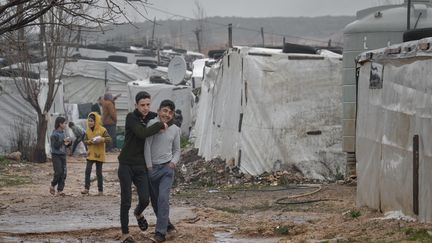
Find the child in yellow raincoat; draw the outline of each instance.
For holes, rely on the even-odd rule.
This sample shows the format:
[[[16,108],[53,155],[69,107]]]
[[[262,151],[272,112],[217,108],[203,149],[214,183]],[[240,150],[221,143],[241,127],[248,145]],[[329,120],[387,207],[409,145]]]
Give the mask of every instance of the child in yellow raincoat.
[[[85,184],[84,189],[81,193],[85,195],[89,195],[90,183],[90,177],[92,169],[93,164],[96,164],[96,171],[98,187],[98,195],[103,195],[103,184],[102,165],[105,160],[105,148],[106,144],[111,142],[111,138],[108,133],[106,129],[101,125],[101,119],[99,114],[95,112],[91,112],[88,116],[87,123],[87,127],[84,139],[84,143],[86,144],[88,149],[87,154],[87,163],[85,173]]]

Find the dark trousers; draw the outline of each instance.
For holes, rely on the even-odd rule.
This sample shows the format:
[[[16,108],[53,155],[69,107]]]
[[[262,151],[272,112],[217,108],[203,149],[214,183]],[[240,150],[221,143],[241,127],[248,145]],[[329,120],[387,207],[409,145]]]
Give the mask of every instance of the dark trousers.
[[[93,164],[95,163],[96,165],[96,170],[97,180],[98,190],[99,192],[103,192],[103,181],[102,168],[103,162],[91,160],[87,160],[86,168],[85,173],[85,189],[89,190],[90,188],[90,178]]]
[[[71,150],[72,155],[74,153],[76,149],[78,144],[82,141],[83,141],[85,135],[84,133],[81,137],[77,137],[74,141],[72,147],[72,152]]]
[[[112,125],[104,125],[104,126],[106,129],[112,140],[111,142],[107,144],[106,149],[106,151],[112,151],[112,149],[116,147],[116,124]]]
[[[134,211],[135,215],[140,215],[144,210],[145,206],[149,204],[149,182],[147,170],[145,165],[128,165],[120,163],[118,170],[118,175],[120,183],[121,194],[120,217],[121,225],[121,229],[123,234],[128,234],[129,232],[128,226],[129,220],[129,211],[131,207],[132,193],[132,183],[136,186],[136,190],[138,195],[139,202],[136,209]]]
[[[57,184],[57,191],[61,192],[64,189],[67,172],[66,161],[66,155],[62,155],[52,154],[52,161],[54,173],[53,179],[50,186],[55,187]]]

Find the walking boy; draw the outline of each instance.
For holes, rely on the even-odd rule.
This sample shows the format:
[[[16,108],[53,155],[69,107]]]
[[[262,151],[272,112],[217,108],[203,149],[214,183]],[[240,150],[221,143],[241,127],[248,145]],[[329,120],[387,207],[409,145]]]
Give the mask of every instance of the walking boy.
[[[74,122],[69,122],[68,124],[69,128],[71,128],[73,133],[75,137],[75,139],[72,145],[71,156],[73,155],[76,149],[78,144],[84,139],[85,133],[84,129],[80,126],[73,123]]]
[[[150,180],[152,189],[157,200],[157,219],[154,239],[158,242],[164,242],[169,220],[169,196],[174,176],[174,169],[180,158],[180,128],[174,124],[167,128],[165,132],[160,132],[146,139],[144,153],[146,164],[149,171]],[[158,111],[158,117],[150,121],[148,126],[158,122],[171,123],[174,117],[175,105],[171,100],[163,100],[160,105]]]
[[[125,125],[125,142],[118,158],[119,162],[118,175],[120,183],[121,193],[120,217],[122,234],[121,241],[126,243],[135,242],[129,234],[129,211],[131,204],[132,191],[131,189],[132,183],[136,186],[139,202],[134,212],[141,230],[146,230],[148,226],[147,222],[142,214],[145,208],[149,203],[149,181],[147,169],[144,158],[144,143],[146,138],[159,132],[168,126],[162,122],[154,122],[151,126],[147,126],[148,121],[156,117],[156,113],[150,111],[150,94],[144,91],[140,91],[135,97],[136,107],[134,111],[127,114]]]
[[[87,123],[87,127],[84,140],[84,143],[88,146],[87,161],[85,173],[85,184],[84,189],[81,193],[85,195],[89,195],[90,183],[90,177],[92,169],[93,164],[96,164],[96,170],[98,189],[98,195],[103,195],[103,183],[102,166],[105,161],[105,148],[106,144],[111,142],[111,138],[105,128],[101,126],[100,115],[96,112],[91,112],[88,116]]]
[[[64,117],[57,117],[55,121],[55,129],[50,136],[52,160],[54,173],[49,192],[53,195],[55,194],[55,188],[57,185],[57,195],[64,196],[65,194],[63,191],[65,185],[65,181],[67,173],[66,160],[66,146],[70,146],[71,139],[65,136],[64,130],[66,126],[66,121]]]

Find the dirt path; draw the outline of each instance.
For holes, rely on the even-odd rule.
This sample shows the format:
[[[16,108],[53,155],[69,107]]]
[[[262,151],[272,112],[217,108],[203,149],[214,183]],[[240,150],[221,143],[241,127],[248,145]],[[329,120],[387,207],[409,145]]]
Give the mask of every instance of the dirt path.
[[[175,234],[170,236],[168,242],[347,242],[405,241],[432,242],[432,228],[430,224],[397,220],[377,219],[384,216],[380,213],[363,208],[359,209],[355,207],[355,186],[340,185],[336,184],[320,185],[321,190],[308,196],[299,197],[294,201],[283,200],[278,204],[278,199],[289,196],[304,194],[316,190],[316,186],[312,188],[295,186],[284,187],[252,186],[239,185],[222,185],[212,188],[193,186],[178,186],[173,189],[171,218],[179,231]],[[96,181],[92,181],[91,196],[81,196],[85,167],[84,158],[68,158],[68,174],[65,190],[67,195],[63,197],[51,196],[47,190],[52,176],[51,164],[14,163],[3,166],[0,176],[0,242],[118,242],[120,234],[119,221],[119,185],[117,177],[117,169],[116,154],[109,154],[109,163],[104,164],[104,196],[97,196]],[[131,211],[130,223],[133,236],[140,242],[149,242],[147,237],[154,229],[154,217],[150,209],[146,211],[151,227],[147,232],[141,233],[137,227]]]

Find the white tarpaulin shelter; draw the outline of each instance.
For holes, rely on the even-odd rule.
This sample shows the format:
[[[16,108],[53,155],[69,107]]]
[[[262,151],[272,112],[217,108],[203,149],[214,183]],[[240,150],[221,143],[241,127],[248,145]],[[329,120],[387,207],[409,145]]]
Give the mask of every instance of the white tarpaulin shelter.
[[[432,42],[432,38],[402,44],[364,53],[359,57],[360,69],[358,84],[358,97],[356,127],[356,152],[358,181],[357,190],[357,206],[368,206],[385,212],[401,210],[405,215],[415,216],[413,199],[414,195],[413,183],[417,181],[413,175],[413,135],[419,135],[418,205],[418,220],[432,222],[432,179],[430,175],[432,168],[432,83],[430,78],[432,74],[432,52],[430,48]]]
[[[116,101],[117,117],[118,119],[117,126],[124,126],[125,117],[128,111],[128,98],[127,83],[131,81],[147,79],[153,75],[160,75],[164,74],[148,67],[142,67],[135,64],[129,64],[113,62],[82,60],[75,62],[69,62],[65,67],[62,79],[64,84],[65,98],[68,103],[96,103],[97,98],[105,93],[106,89],[114,95],[122,94]]]
[[[37,114],[35,110],[21,95],[16,87],[14,79],[9,77],[0,77],[0,108],[1,112],[0,121],[0,133],[2,134],[0,137],[0,153],[9,152],[17,138],[20,134],[28,132],[29,139],[36,139]],[[50,153],[49,138],[51,133],[54,128],[54,119],[60,114],[64,114],[63,99],[63,88],[61,83],[48,116],[48,124],[46,146],[46,152],[48,156]],[[46,79],[41,79],[41,89],[39,97],[39,103],[42,108],[45,105],[47,92],[48,92],[47,81]],[[23,129],[19,129],[18,127],[23,127]],[[18,77],[16,81],[20,81]],[[39,82],[39,80],[35,80],[35,82]]]
[[[195,147],[199,149],[199,154],[208,160],[218,157],[235,162],[243,172],[255,175],[268,171],[283,169],[294,166],[307,177],[320,179],[333,178],[345,172],[345,162],[341,147],[342,134],[341,119],[342,110],[341,97],[341,58],[330,58],[319,55],[303,54],[286,54],[279,50],[241,47],[229,50],[220,62],[212,66],[202,83],[196,122],[193,132],[195,139]]]
[[[192,88],[189,86],[178,85],[160,84],[152,84],[147,80],[145,81],[134,81],[128,83],[129,111],[133,111],[135,108],[135,97],[138,92],[143,91],[148,92],[151,96],[151,103],[150,110],[156,112],[158,109],[160,104],[162,100],[168,99],[172,100],[176,104],[176,109],[180,109],[182,112],[183,120],[181,128],[183,136],[188,136],[193,123],[194,96],[192,92]]]
[[[131,81],[147,79],[153,75],[166,75],[165,73],[146,67],[142,67],[135,64],[122,63],[102,61],[82,60],[78,60],[74,62],[68,62],[65,66],[61,80],[63,84],[64,92],[64,102],[71,104],[96,103],[98,97],[103,96],[106,91],[110,92],[114,95],[122,94],[116,101],[117,117],[118,119],[117,126],[124,126],[124,122],[128,109],[128,102],[127,83]],[[40,62],[42,63],[32,64],[33,71],[39,73],[41,70],[41,77],[46,77],[46,62]]]

